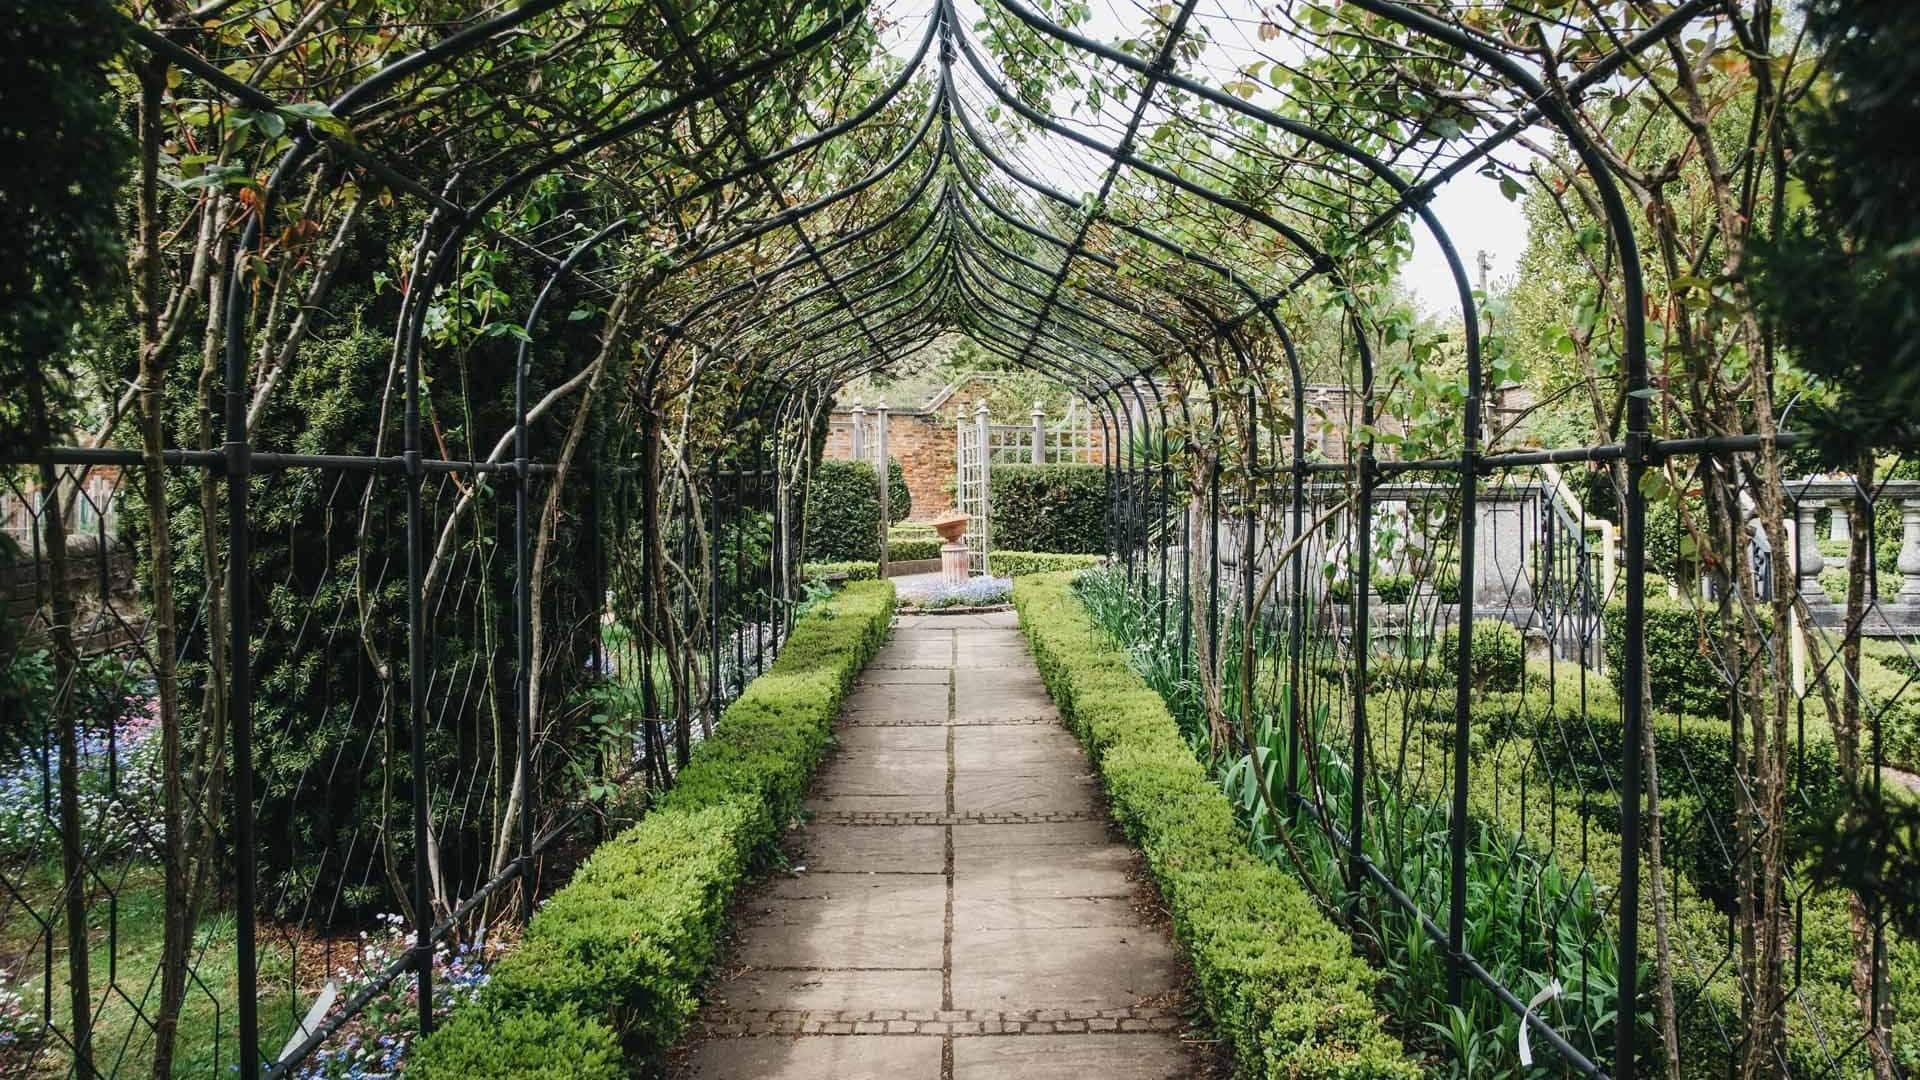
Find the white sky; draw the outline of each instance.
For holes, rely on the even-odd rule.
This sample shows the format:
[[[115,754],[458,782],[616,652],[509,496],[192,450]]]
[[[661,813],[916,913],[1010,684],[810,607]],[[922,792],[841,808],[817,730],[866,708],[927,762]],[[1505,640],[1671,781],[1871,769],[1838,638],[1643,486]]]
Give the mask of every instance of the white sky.
[[[1502,196],[1497,182],[1470,170],[1440,188],[1431,205],[1450,234],[1471,280],[1477,280],[1477,255],[1484,250],[1488,259],[1488,281],[1496,284],[1512,276],[1526,245],[1526,225],[1520,205]],[[1431,234],[1415,225],[1413,255],[1401,271],[1400,280],[1423,311],[1441,316],[1458,310],[1457,288]],[[877,8],[894,26],[883,38],[886,49],[905,60],[919,41],[933,9],[933,0],[889,0]],[[1135,0],[1091,0],[1092,17],[1080,31],[1105,42],[1136,35],[1143,16]],[[1038,177],[1068,192],[1087,186],[1074,176],[1097,175],[1105,160],[1083,150],[1086,162],[1059,161],[1055,175]],[[1212,81],[1231,79],[1246,50],[1224,40],[1196,65],[1204,69],[1217,69]],[[1215,0],[1205,11],[1258,20],[1259,5],[1253,0]],[[970,25],[979,16],[978,0],[959,0],[958,9],[963,24]],[[1056,139],[1049,142],[1049,149],[1064,158],[1072,156],[1072,144]],[[1021,161],[1038,173],[1044,172],[1044,159]],[[1060,116],[1062,122],[1075,123],[1071,116]]]

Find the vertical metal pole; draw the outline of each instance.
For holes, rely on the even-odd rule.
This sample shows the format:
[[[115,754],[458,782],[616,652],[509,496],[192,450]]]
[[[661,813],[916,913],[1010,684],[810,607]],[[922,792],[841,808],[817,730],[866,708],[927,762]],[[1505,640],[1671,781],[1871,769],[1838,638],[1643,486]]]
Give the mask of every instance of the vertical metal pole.
[[[433,1030],[431,934],[433,919],[431,908],[426,733],[427,718],[428,658],[424,597],[425,584],[423,482],[421,446],[419,344],[417,335],[410,335],[405,344],[405,413],[403,427],[403,454],[407,552],[409,668],[411,796],[413,804],[413,902],[418,1029],[423,1036]]]
[[[1354,696],[1352,720],[1352,797],[1350,801],[1348,868],[1349,888],[1357,887],[1364,877],[1364,837],[1368,743],[1367,688],[1371,646],[1370,633],[1371,551],[1375,462],[1370,440],[1361,445],[1357,465],[1358,498],[1354,549],[1351,555],[1355,565],[1352,601],[1354,665]],[[1370,393],[1362,405],[1365,426],[1372,426]]]
[[[719,467],[717,460],[707,469],[709,485],[706,520],[710,523],[708,540],[709,554],[708,582],[710,671],[708,716],[711,722],[718,723],[723,695],[722,635],[723,631],[720,580],[721,550],[720,537],[722,526],[719,505]]]
[[[222,448],[227,484],[228,519],[229,689],[227,720],[231,727],[234,779],[234,889],[239,1046],[237,1063],[241,1080],[258,1080],[262,1060],[258,1011],[258,968],[254,921],[256,909],[256,848],[251,723],[250,595],[247,568],[250,561],[249,514],[251,451],[247,433],[246,350],[243,338],[243,313],[250,308],[246,253],[267,213],[264,204],[255,224],[235,247],[227,311],[224,384],[225,439]]]
[[[1042,403],[1036,399],[1031,414],[1033,430],[1032,441],[1032,463],[1037,466],[1046,464],[1045,443],[1046,439],[1045,424],[1045,413]]]
[[[1288,710],[1289,746],[1286,785],[1289,814],[1297,809],[1300,778],[1301,755],[1306,747],[1301,731],[1304,715],[1302,698],[1303,686],[1306,597],[1305,561],[1307,546],[1302,540],[1305,518],[1305,480],[1307,471],[1304,456],[1304,428],[1297,414],[1294,421],[1292,481],[1291,486],[1291,534],[1288,542],[1295,546],[1290,584],[1289,623],[1289,693]]]
[[[876,451],[875,464],[879,503],[879,541],[878,574],[883,579],[889,575],[889,539],[891,519],[890,506],[890,488],[888,438],[888,408],[883,397],[876,407]]]
[[[1465,403],[1462,466],[1460,481],[1461,498],[1459,596],[1455,685],[1452,806],[1449,824],[1450,884],[1448,931],[1449,965],[1448,987],[1449,1003],[1457,1005],[1462,1002],[1464,987],[1463,953],[1466,912],[1468,781],[1472,694],[1472,654],[1476,568],[1478,462],[1481,434],[1481,404],[1477,395],[1469,395]]]
[[[1621,867],[1619,926],[1619,971],[1614,1072],[1615,1080],[1632,1080],[1636,1072],[1635,1051],[1637,1028],[1640,866],[1645,674],[1645,554],[1646,500],[1641,487],[1651,460],[1650,412],[1644,394],[1629,393],[1627,400],[1625,475],[1625,600],[1622,674],[1623,700]],[[1644,358],[1639,367],[1629,366],[1630,389],[1636,391],[1645,387]]]
[[[520,907],[523,924],[531,919],[533,912],[531,869],[532,834],[530,750],[531,746],[531,649],[532,627],[530,576],[531,564],[529,518],[530,492],[528,422],[526,403],[526,387],[529,347],[523,339],[519,349],[515,383],[514,485],[515,489],[515,605],[516,667],[515,690],[516,726],[516,767],[521,785],[518,829],[521,860]]]

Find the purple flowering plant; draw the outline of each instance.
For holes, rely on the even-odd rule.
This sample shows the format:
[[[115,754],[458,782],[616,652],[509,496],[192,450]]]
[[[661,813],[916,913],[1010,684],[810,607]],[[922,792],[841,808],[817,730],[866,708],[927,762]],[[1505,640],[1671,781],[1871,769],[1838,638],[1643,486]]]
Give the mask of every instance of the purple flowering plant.
[[[958,584],[940,583],[918,599],[921,607],[931,609],[976,606],[988,606],[1006,603],[1011,599],[1012,579],[982,576],[970,578]]]
[[[401,1075],[412,1043],[416,1038],[418,992],[415,976],[409,971],[396,977],[297,1071],[298,1080],[385,1080]],[[443,1015],[473,1001],[490,978],[490,970],[500,951],[482,934],[458,945],[445,941],[434,951],[432,994],[436,1014]],[[352,999],[374,983],[380,974],[407,952],[413,939],[405,919],[398,914],[381,915],[379,928],[373,932],[362,931],[351,959],[338,965],[332,975],[340,988],[332,1009],[322,1022],[330,1020]]]

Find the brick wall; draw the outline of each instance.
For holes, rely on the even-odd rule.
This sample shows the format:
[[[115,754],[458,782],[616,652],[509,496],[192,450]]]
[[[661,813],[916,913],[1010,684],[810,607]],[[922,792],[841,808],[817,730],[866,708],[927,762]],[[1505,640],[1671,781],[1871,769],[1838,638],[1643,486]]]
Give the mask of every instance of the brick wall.
[[[138,595],[131,554],[124,544],[110,543],[103,556],[97,537],[80,534],[68,538],[67,578],[69,594],[75,605],[74,626],[77,646],[84,655],[102,652],[139,638],[143,631],[144,611]],[[35,614],[51,597],[51,565],[28,554],[15,559],[0,551],[0,594],[6,605],[5,617],[24,630],[31,646],[45,645],[46,627]],[[102,593],[103,571],[107,592]]]
[[[971,380],[946,389],[927,409],[890,410],[888,421],[888,455],[900,461],[913,504],[908,520],[928,521],[953,508],[957,450],[954,418],[957,413],[973,414],[972,403],[996,390],[991,380]],[[851,409],[838,408],[832,414],[823,453],[826,459],[851,458]],[[1096,460],[1105,460],[1106,441],[1097,419],[1091,431]],[[871,434],[874,414],[867,412],[867,423]],[[1048,423],[1058,422],[1059,415],[1048,417]]]

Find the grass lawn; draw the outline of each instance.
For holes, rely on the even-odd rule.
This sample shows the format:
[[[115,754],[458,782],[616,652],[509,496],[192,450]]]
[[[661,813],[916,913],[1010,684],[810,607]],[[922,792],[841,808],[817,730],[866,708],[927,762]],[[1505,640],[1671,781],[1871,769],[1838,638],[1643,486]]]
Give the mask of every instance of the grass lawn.
[[[157,976],[163,945],[164,892],[160,870],[152,865],[134,864],[119,869],[119,876],[96,886],[89,908],[90,968],[95,1013],[94,1064],[100,1075],[119,1078],[150,1075],[154,1050],[152,1024],[160,994]],[[71,1031],[64,924],[54,918],[61,908],[58,866],[48,865],[7,874],[17,894],[0,897],[0,966],[25,1009],[46,1016],[50,989],[53,1022],[62,1033]],[[233,915],[221,911],[202,919],[176,1044],[174,1076],[223,1076],[238,1057]],[[263,1047],[276,1053],[298,1020],[298,1002],[289,991],[285,952],[262,944],[260,1009]],[[0,1076],[60,1076],[72,1074],[72,1054],[63,1037],[0,1046]],[[47,985],[47,935],[53,939],[51,988]]]

